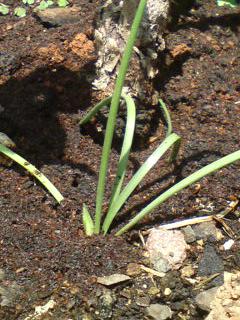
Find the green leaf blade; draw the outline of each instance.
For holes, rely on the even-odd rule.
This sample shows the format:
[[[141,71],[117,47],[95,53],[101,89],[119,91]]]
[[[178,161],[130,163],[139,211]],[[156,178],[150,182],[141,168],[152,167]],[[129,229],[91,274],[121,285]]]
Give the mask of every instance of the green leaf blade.
[[[108,231],[110,226],[113,220],[120,209],[124,204],[128,198],[135,189],[143,179],[146,175],[159,160],[162,156],[169,148],[180,140],[180,138],[177,134],[173,133],[165,139],[160,145],[148,158],[135,174],[113,204],[110,207],[106,217],[104,221],[103,230],[105,235]]]
[[[60,192],[57,189],[47,178],[47,177],[40,172],[36,167],[31,164],[26,160],[19,155],[12,151],[12,150],[1,144],[0,145],[0,153],[2,153],[17,163],[24,168],[32,175],[44,185],[44,186],[52,195],[56,200],[59,203],[64,199]]]
[[[85,232],[86,235],[88,236],[92,236],[94,233],[94,223],[92,219],[88,209],[86,205],[84,203],[83,205],[83,209],[82,214],[83,224]]]
[[[155,199],[135,216],[131,221],[117,232],[116,235],[120,235],[127,231],[133,227],[154,209],[165,201],[185,188],[198,181],[204,177],[218,170],[239,160],[240,160],[240,150],[232,153],[200,169],[173,186]]]

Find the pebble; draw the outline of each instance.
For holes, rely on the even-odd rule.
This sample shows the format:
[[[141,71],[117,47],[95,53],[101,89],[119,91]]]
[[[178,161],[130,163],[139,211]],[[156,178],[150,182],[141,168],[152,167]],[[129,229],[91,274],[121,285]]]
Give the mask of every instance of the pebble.
[[[171,309],[167,306],[162,304],[151,304],[147,309],[148,316],[155,320],[164,320],[171,319],[172,317],[172,313]]]
[[[188,243],[192,243],[196,241],[196,236],[194,231],[191,226],[186,226],[188,227],[184,227],[182,230],[184,234],[185,241]]]
[[[186,257],[186,251],[188,247],[187,243],[184,239],[184,236],[182,232],[177,230],[166,230],[162,228],[155,229],[151,230],[146,243],[146,247],[149,253],[150,262],[151,262],[155,270],[159,272],[166,272],[170,270],[176,270],[180,268],[182,264]]]
[[[185,278],[189,278],[193,276],[195,273],[195,272],[192,266],[190,265],[186,266],[181,269],[181,276]]]
[[[141,265],[140,265],[136,263],[131,263],[129,264],[128,264],[127,268],[127,272],[126,272],[128,276],[136,276],[142,273]]]
[[[147,296],[143,297],[136,297],[135,301],[138,306],[144,307],[148,307],[150,304],[150,298]]]
[[[115,285],[116,284],[127,281],[131,279],[129,276],[122,274],[112,274],[114,275],[99,277],[97,279],[97,283],[107,286]]]
[[[216,229],[215,222],[213,221],[207,221],[209,222],[204,222],[196,225],[192,227],[197,239],[197,240],[202,239],[206,240],[207,239],[211,237],[212,237],[216,240],[220,240],[223,237],[221,232],[217,227]]]
[[[167,296],[171,295],[172,291],[170,288],[166,288],[164,291],[164,295]]]
[[[223,262],[221,258],[217,253],[213,246],[209,245],[206,245],[203,255],[199,263],[198,270],[198,275],[201,276],[210,276],[218,273],[222,274],[211,281],[211,284],[218,286],[223,284],[223,275],[224,267]]]
[[[35,17],[40,20],[42,24],[47,26],[48,27],[55,27],[64,25],[69,24],[78,23],[80,19],[80,8],[72,7],[68,7],[70,8],[50,8],[43,10],[35,11]]]
[[[234,241],[235,240],[231,239],[227,241],[223,244],[223,246],[225,251],[230,250],[232,247],[234,243]]]
[[[198,306],[201,310],[208,311],[208,312],[211,310],[210,305],[214,299],[216,295],[218,288],[219,287],[215,287],[210,289],[209,289],[200,293],[196,296],[195,300]]]

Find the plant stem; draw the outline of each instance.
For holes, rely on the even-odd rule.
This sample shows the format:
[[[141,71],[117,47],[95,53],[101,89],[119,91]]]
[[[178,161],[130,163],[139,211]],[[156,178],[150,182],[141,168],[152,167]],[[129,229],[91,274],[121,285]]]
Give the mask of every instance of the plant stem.
[[[97,235],[100,231],[100,227],[102,208],[108,165],[110,154],[113,136],[119,104],[120,99],[124,82],[128,68],[129,64],[133,51],[134,44],[136,40],[139,27],[143,17],[145,8],[146,6],[147,0],[141,0],[138,7],[131,29],[130,35],[128,39],[121,63],[111,103],[109,115],[104,142],[101,162],[99,176],[97,191],[96,202],[95,223],[94,230]]]

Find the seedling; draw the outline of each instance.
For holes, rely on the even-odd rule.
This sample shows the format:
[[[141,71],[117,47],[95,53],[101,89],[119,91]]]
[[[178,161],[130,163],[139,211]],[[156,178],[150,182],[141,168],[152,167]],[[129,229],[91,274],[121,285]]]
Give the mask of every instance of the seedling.
[[[3,15],[7,15],[9,12],[9,6],[8,6],[4,4],[0,3],[0,13]]]
[[[35,1],[36,0],[22,0],[22,2],[26,5],[33,5]]]
[[[49,1],[42,0],[44,1],[41,1],[39,5],[34,9],[39,10],[44,10],[53,5],[55,3],[51,0],[47,0]]]
[[[14,10],[14,15],[15,15],[20,18],[22,18],[26,16],[26,9],[21,7],[16,7]]]
[[[69,4],[70,3],[66,0],[58,0],[57,2],[59,7],[67,7]]]
[[[135,105],[133,99],[128,95],[123,92],[123,86],[139,28],[144,12],[146,6],[147,0],[140,0],[132,26],[130,34],[123,56],[115,86],[113,96],[105,99],[96,105],[84,118],[79,124],[82,125],[89,121],[103,106],[110,106],[106,130],[103,147],[96,198],[96,208],[94,222],[85,204],[83,206],[83,223],[85,231],[87,235],[97,234],[101,231],[105,234],[108,232],[114,219],[126,201],[149,171],[157,162],[169,148],[173,147],[170,162],[175,162],[180,145],[180,137],[176,134],[172,132],[172,125],[170,115],[165,105],[161,99],[160,102],[167,124],[167,132],[164,140],[134,175],[125,188],[122,189],[129,155],[131,148],[135,125]],[[240,159],[240,150],[237,151],[218,160],[208,165],[197,171],[173,186],[159,196],[144,208],[128,223],[115,234],[120,235],[132,228],[147,215],[151,213],[155,208],[172,196],[204,177]],[[126,128],[115,180],[107,214],[102,225],[102,208],[106,181],[113,136],[116,123],[116,119],[119,105],[121,98],[127,108],[127,119]]]

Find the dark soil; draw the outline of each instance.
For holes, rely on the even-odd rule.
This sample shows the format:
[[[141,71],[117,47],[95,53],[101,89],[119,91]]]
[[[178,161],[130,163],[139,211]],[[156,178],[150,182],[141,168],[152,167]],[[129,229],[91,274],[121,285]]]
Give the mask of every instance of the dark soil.
[[[148,295],[148,291],[155,280],[161,291],[163,283],[146,275],[133,278],[130,282],[111,288],[112,304],[104,305],[105,295],[109,292],[96,283],[96,277],[118,273],[125,273],[129,263],[144,263],[141,246],[136,230],[123,237],[115,238],[113,233],[141,208],[175,182],[214,160],[239,149],[240,133],[240,51],[239,47],[240,27],[239,9],[218,8],[213,1],[198,1],[183,8],[177,4],[172,5],[173,17],[166,34],[166,50],[159,59],[160,77],[154,82],[171,111],[174,130],[183,140],[179,160],[174,169],[164,161],[159,162],[129,200],[115,225],[111,236],[88,238],[84,236],[81,219],[82,203],[86,203],[93,213],[102,145],[101,135],[88,130],[80,131],[78,121],[101,97],[92,91],[88,79],[94,76],[94,62],[96,58],[93,45],[94,19],[99,1],[75,0],[71,3],[81,7],[81,17],[80,22],[47,29],[30,11],[26,18],[20,19],[13,16],[0,17],[0,129],[11,137],[17,145],[16,151],[35,165],[51,180],[65,197],[64,204],[57,206],[49,194],[24,171],[16,165],[0,171],[0,241],[1,247],[0,266],[6,275],[1,284],[10,290],[17,285],[13,301],[4,307],[0,307],[0,319],[24,319],[35,311],[33,307],[46,304],[52,298],[57,305],[45,319],[145,319],[145,305],[136,302],[136,297]],[[217,213],[226,208],[230,200],[239,198],[240,171],[238,163],[203,179],[197,193],[195,186],[188,188],[155,210],[151,216],[138,226],[142,230],[165,222],[210,213]],[[194,293],[190,285],[181,282],[176,271],[172,277],[174,294],[171,298],[156,296],[150,296],[151,303],[167,303],[174,312],[173,319],[198,319],[205,319],[193,302]],[[135,141],[135,148],[131,156],[127,180],[158,145],[164,135],[164,124],[159,113],[158,125],[151,125],[142,141]],[[231,253],[234,258],[224,261],[225,270],[239,269],[240,259],[237,253],[240,246],[239,240]],[[106,195],[106,208],[118,156],[117,145],[113,151]],[[193,249],[187,263],[198,264],[198,258]],[[239,221],[233,222],[234,230],[239,230]],[[10,5],[14,1],[4,1]]]

